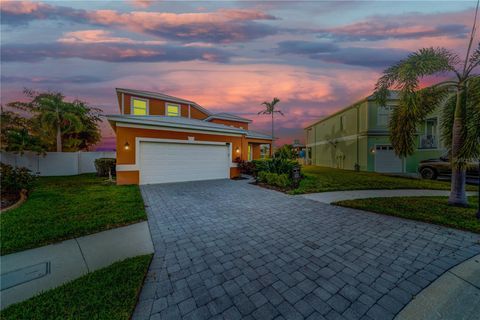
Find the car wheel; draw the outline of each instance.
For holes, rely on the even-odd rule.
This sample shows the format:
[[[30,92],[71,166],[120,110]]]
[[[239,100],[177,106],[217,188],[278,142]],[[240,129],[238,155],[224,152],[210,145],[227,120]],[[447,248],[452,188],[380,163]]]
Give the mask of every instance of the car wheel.
[[[423,179],[435,180],[437,178],[437,174],[436,172],[433,168],[427,167],[426,168],[422,168],[420,172]]]

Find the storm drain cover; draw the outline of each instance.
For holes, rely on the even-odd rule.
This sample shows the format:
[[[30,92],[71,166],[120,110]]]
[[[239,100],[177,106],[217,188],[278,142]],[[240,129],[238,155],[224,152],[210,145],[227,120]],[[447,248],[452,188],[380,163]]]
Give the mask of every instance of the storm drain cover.
[[[33,280],[46,276],[50,273],[50,262],[44,262],[29,266],[6,273],[0,275],[1,291]]]

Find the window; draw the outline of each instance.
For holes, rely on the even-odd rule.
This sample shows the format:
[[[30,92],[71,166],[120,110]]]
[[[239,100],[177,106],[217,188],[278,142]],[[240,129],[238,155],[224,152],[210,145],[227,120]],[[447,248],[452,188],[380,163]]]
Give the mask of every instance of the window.
[[[147,115],[147,100],[140,99],[136,98],[132,98],[132,103],[133,115]]]
[[[248,161],[252,161],[252,145],[250,144],[248,144]]]
[[[169,116],[177,117],[180,116],[180,106],[175,104],[171,104],[167,103],[166,106],[166,115]]]
[[[394,107],[392,106],[379,106],[377,110],[377,125],[382,126],[388,126],[389,121],[391,116],[391,112],[392,112]]]

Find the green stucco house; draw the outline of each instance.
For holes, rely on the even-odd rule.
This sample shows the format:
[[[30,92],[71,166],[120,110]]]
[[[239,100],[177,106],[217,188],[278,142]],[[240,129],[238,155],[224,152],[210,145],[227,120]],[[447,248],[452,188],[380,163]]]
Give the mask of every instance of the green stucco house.
[[[343,109],[312,124],[305,128],[307,150],[306,155],[307,164],[345,169],[354,171],[358,163],[359,171],[370,171],[390,173],[416,173],[419,162],[426,159],[438,157],[446,152],[439,138],[440,134],[439,128],[440,118],[439,111],[432,112],[418,129],[417,142],[414,155],[402,159],[396,156],[389,139],[388,124],[390,115],[393,109],[398,103],[398,96],[397,92],[392,91],[386,106],[379,106],[371,96],[361,100]]]

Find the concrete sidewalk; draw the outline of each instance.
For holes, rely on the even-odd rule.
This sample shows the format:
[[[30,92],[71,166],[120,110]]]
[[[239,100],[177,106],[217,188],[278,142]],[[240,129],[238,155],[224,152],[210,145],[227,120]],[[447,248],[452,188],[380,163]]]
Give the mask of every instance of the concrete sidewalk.
[[[81,237],[72,239],[46,246],[16,253],[0,257],[0,266],[2,282],[2,289],[0,293],[1,309],[13,304],[27,299],[41,292],[58,286],[68,281],[73,280],[89,272],[108,266],[114,262],[135,256],[152,253],[154,250],[147,222],[142,222]]]
[[[398,197],[443,196],[448,196],[451,192],[448,190],[436,190],[414,189],[399,189],[397,190],[361,190],[343,191],[327,192],[315,193],[299,195],[300,197],[324,203],[330,204],[339,201],[369,198],[390,197]],[[467,195],[475,195],[477,192],[467,192]]]
[[[427,320],[455,319],[470,320],[474,320],[479,319],[480,311],[480,254],[446,272],[429,286],[422,291],[397,315],[396,320],[414,320],[418,319]]]

